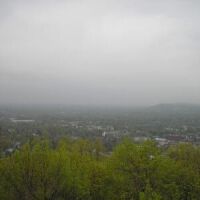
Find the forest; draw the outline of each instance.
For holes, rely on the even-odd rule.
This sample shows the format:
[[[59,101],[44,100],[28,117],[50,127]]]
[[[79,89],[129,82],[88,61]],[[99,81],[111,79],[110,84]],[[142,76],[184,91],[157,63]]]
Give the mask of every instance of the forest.
[[[116,145],[112,151],[107,151],[99,139],[91,140],[82,139],[72,140],[68,138],[64,138],[55,143],[45,138],[31,140],[13,153],[0,159],[0,199],[6,200],[196,200],[200,199],[200,148],[191,144],[178,144],[165,149],[158,147],[155,142],[149,140],[142,143],[135,143],[133,140],[126,138],[120,143]]]

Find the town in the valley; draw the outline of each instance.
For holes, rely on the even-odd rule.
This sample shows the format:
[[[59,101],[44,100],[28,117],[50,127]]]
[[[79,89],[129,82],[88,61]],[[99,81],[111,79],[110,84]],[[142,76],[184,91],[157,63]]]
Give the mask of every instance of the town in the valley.
[[[194,145],[200,145],[200,110],[199,106],[191,105],[157,105],[152,107],[132,109],[128,108],[122,108],[118,109],[111,107],[108,108],[94,107],[65,108],[61,107],[45,108],[41,109],[33,107],[34,108],[24,108],[19,110],[17,107],[2,107],[0,111],[0,136],[1,156],[12,154],[15,150],[20,148],[25,143],[35,138],[46,137],[50,138],[52,142],[56,142],[61,138],[68,138],[72,140],[76,140],[80,138],[90,139],[93,140],[98,139],[104,144],[108,151],[111,151],[113,147],[127,137],[138,143],[150,140],[155,141],[158,146],[163,148],[167,148],[178,143],[190,143]]]

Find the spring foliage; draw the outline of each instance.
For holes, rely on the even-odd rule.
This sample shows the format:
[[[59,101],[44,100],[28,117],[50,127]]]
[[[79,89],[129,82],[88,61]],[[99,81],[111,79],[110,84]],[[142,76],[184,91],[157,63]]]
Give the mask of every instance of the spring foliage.
[[[148,141],[142,144],[137,144],[128,139],[116,146],[112,153],[106,152],[100,141],[79,140],[73,141],[63,139],[54,147],[48,140],[34,141],[30,142],[11,155],[0,160],[0,199],[5,200],[97,200],[196,200],[200,199],[200,148],[187,144],[178,145],[164,151],[157,147],[154,142]]]

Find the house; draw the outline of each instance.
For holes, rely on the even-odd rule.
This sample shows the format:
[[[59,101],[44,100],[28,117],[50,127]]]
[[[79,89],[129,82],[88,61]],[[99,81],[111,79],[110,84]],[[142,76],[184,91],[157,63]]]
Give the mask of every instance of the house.
[[[155,140],[159,146],[165,146],[169,144],[169,140],[165,138],[156,137]]]
[[[11,155],[14,151],[14,149],[13,148],[9,148],[4,151],[5,156],[7,156]]]

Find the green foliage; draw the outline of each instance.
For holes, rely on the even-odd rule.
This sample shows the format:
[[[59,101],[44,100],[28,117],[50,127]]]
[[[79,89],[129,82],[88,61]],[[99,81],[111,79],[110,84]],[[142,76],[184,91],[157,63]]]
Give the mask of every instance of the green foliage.
[[[10,156],[0,160],[0,199],[19,200],[95,200],[196,200],[200,199],[200,149],[191,145],[179,145],[162,152],[153,141],[148,141],[142,144],[136,144],[129,139],[124,140],[121,144],[117,145],[111,154],[107,153],[99,140],[93,142],[81,139],[74,141],[65,138],[58,143],[56,147],[51,145],[48,140],[32,141],[21,148]]]

